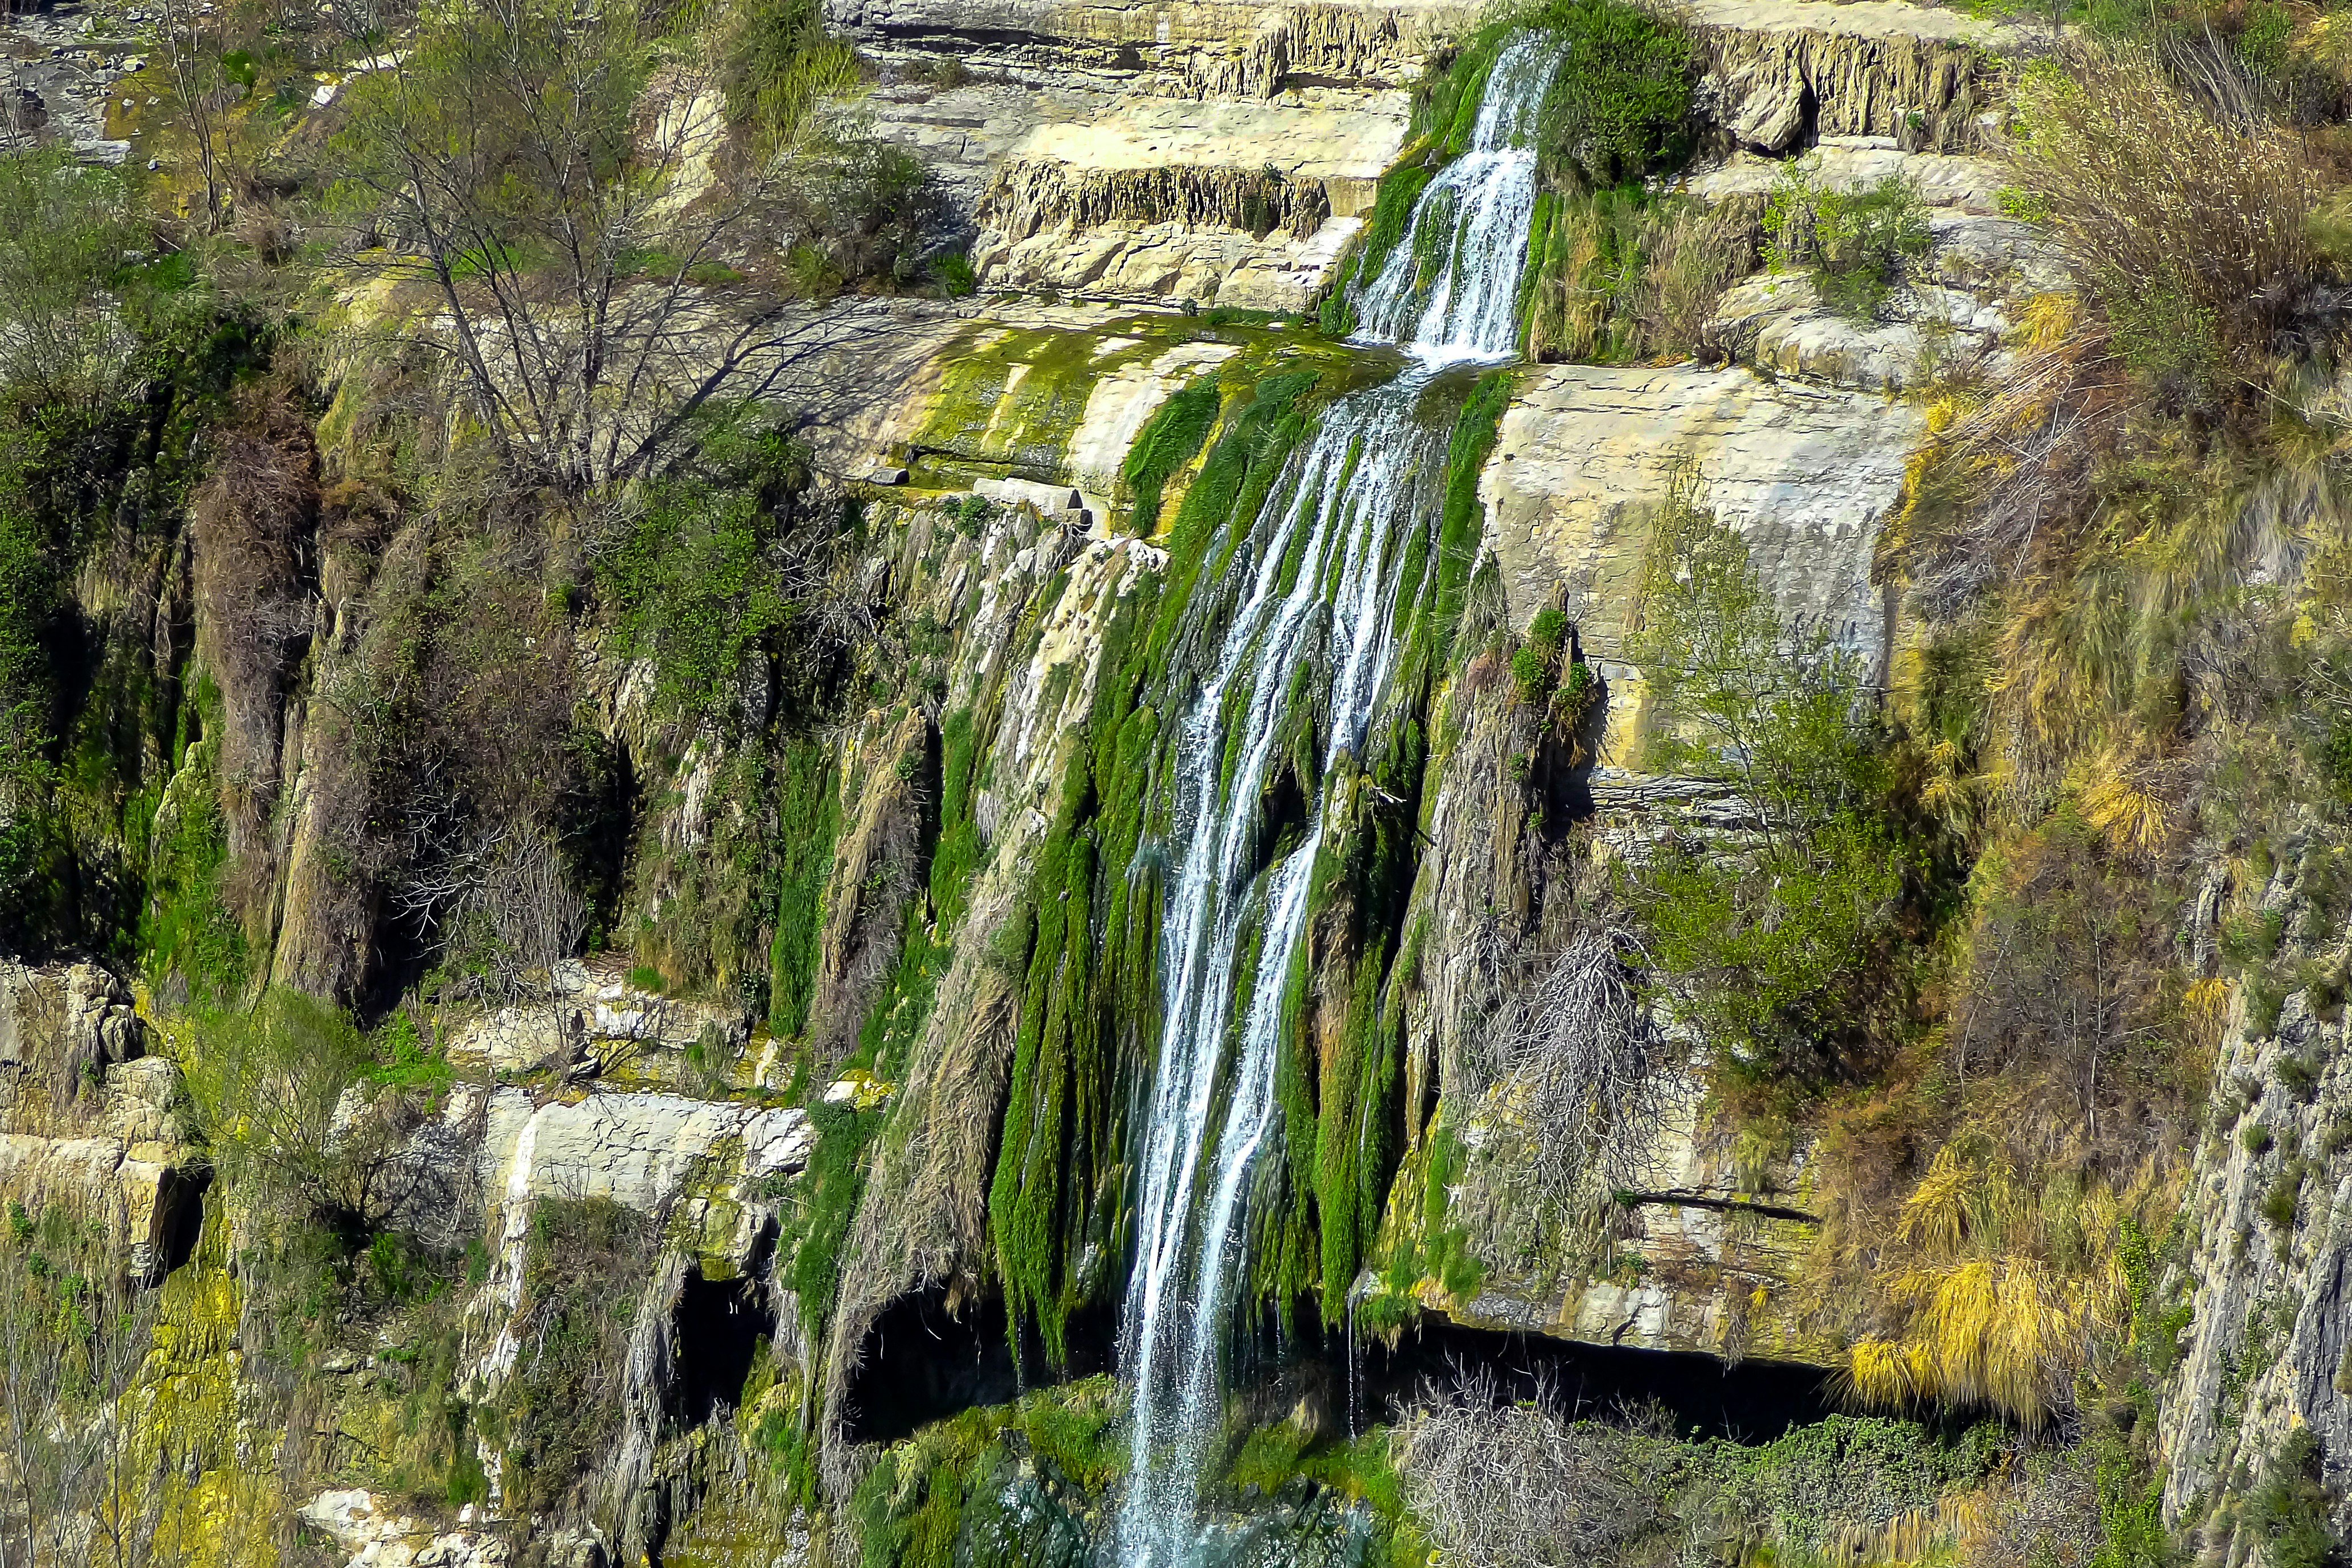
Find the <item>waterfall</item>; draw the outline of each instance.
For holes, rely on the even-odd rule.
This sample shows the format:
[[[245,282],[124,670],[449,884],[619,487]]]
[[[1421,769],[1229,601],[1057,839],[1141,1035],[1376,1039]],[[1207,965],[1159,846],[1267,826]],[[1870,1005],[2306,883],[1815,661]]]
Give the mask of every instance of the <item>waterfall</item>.
[[[1402,344],[1426,363],[1448,363],[1507,355],[1517,341],[1517,306],[1534,202],[1538,159],[1531,142],[1559,58],[1559,49],[1540,34],[1521,34],[1501,50],[1494,63],[1468,150],[1437,175],[1421,194],[1403,236],[1359,300],[1360,340]]]
[[[1314,800],[1304,832],[1288,850],[1262,842],[1260,797],[1280,760],[1281,723],[1299,671],[1329,675],[1320,747],[1323,771],[1360,748],[1397,652],[1392,635],[1403,543],[1416,526],[1435,527],[1447,436],[1415,415],[1438,364],[1507,358],[1516,342],[1515,306],[1533,205],[1536,155],[1527,145],[1555,67],[1558,49],[1539,35],[1520,35],[1496,58],[1469,150],[1423,191],[1404,238],[1361,295],[1362,339],[1403,347],[1416,362],[1395,379],[1337,401],[1251,521],[1222,585],[1234,605],[1212,668],[1175,737],[1174,876],[1161,940],[1164,1026],[1139,1158],[1137,1256],[1122,1322],[1123,1363],[1134,1387],[1129,1479],[1115,1529],[1116,1561],[1131,1568],[1189,1568],[1204,1558],[1198,1500],[1203,1465],[1217,1448],[1223,1413],[1221,1365],[1235,1298],[1249,1170],[1271,1131],[1283,987],[1302,928],[1327,803]]]

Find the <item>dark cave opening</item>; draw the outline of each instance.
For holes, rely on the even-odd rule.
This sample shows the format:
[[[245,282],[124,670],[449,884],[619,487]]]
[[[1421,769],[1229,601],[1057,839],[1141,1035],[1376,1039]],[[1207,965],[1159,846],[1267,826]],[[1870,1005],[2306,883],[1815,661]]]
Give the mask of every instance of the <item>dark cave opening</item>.
[[[150,1283],[158,1283],[193,1258],[201,1237],[205,1216],[204,1199],[211,1180],[208,1171],[166,1170],[160,1180],[156,1202],[160,1220],[155,1231],[155,1251],[150,1272]]]
[[[698,1424],[739,1405],[763,1340],[772,1340],[776,1329],[776,1319],[756,1278],[747,1275],[727,1279],[707,1279],[698,1267],[688,1273],[676,1310],[677,1384],[679,1413],[686,1425]]]
[[[1563,1415],[1606,1419],[1651,1407],[1669,1416],[1677,1436],[1760,1444],[1838,1412],[1830,1370],[1811,1365],[1751,1358],[1731,1365],[1711,1354],[1589,1344],[1531,1335],[1462,1327],[1433,1316],[1402,1335],[1392,1348],[1376,1341],[1358,1347],[1352,1425],[1394,1421],[1428,1389],[1458,1387],[1474,1378],[1487,1380],[1496,1397],[1507,1403],[1541,1400]],[[1346,1369],[1344,1343],[1322,1358]]]
[[[1042,1344],[1025,1333],[1021,1366],[1015,1364],[1002,1300],[992,1297],[952,1313],[940,1289],[901,1298],[885,1310],[866,1334],[858,1367],[852,1376],[845,1412],[850,1441],[890,1444],[911,1435],[919,1428],[970,1408],[1008,1403],[1027,1388],[1062,1380],[1060,1376],[1023,1375],[1024,1366],[1034,1375],[1046,1365]],[[1066,1329],[1069,1360],[1062,1374],[1076,1379],[1111,1370],[1117,1327],[1115,1312],[1099,1309],[1073,1313]]]
[[[1325,1431],[1356,1430],[1395,1421],[1431,1389],[1450,1390],[1476,1381],[1502,1402],[1541,1400],[1570,1417],[1664,1419],[1680,1436],[1761,1444],[1841,1410],[1827,1368],[1753,1357],[1730,1365],[1712,1354],[1606,1346],[1461,1326],[1432,1314],[1391,1344],[1367,1337],[1350,1350],[1344,1331],[1320,1331],[1311,1304],[1302,1303],[1297,1334],[1279,1334],[1271,1315],[1237,1354],[1230,1383],[1250,1407],[1252,1421],[1277,1421],[1303,1405]],[[950,1313],[940,1290],[900,1299],[876,1320],[850,1387],[845,1418],[851,1441],[888,1444],[966,1409],[1004,1404],[1052,1379],[1021,1375],[1007,1338],[1004,1306],[993,1298]],[[1070,1378],[1114,1369],[1117,1312],[1102,1308],[1073,1318],[1069,1325]],[[1033,1374],[1045,1365],[1040,1346],[1024,1344],[1023,1362]]]

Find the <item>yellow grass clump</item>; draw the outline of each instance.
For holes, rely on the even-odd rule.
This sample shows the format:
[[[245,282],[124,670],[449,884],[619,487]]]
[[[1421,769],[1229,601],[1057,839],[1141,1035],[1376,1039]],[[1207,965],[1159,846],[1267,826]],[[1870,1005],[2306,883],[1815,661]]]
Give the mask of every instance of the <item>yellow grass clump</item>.
[[[2000,1408],[2029,1426],[2043,1425],[2064,1408],[2096,1334],[2121,1321],[2128,1302],[2117,1247],[2129,1208],[2096,1177],[2050,1176],[2036,1184],[2024,1182],[1979,1139],[1963,1136],[1937,1152],[1927,1173],[1901,1207],[1894,1247],[1882,1268],[1881,1293],[1904,1317],[1899,1330],[1865,1336],[1852,1346],[1845,1381],[1853,1396],[1864,1405],[1904,1410],[1929,1404]]]

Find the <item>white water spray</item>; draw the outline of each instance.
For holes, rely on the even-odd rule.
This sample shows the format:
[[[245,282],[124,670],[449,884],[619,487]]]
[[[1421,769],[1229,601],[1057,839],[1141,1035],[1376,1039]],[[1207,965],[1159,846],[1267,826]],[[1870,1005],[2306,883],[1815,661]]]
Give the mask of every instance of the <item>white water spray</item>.
[[[1421,362],[1392,382],[1348,395],[1329,409],[1235,550],[1226,580],[1237,602],[1211,673],[1176,738],[1175,873],[1161,941],[1165,1020],[1140,1155],[1137,1258],[1122,1328],[1123,1360],[1134,1387],[1129,1476],[1112,1544],[1124,1568],[1196,1568],[1207,1552],[1197,1509],[1203,1464],[1216,1446],[1223,1414],[1222,1375],[1252,1164],[1271,1131],[1283,987],[1306,916],[1309,880],[1327,812],[1318,797],[1295,845],[1265,844],[1260,798],[1279,761],[1281,721],[1300,669],[1328,670],[1321,771],[1360,751],[1396,654],[1392,634],[1403,542],[1440,504],[1446,437],[1414,417],[1436,364],[1508,358],[1516,342],[1516,302],[1533,204],[1536,153],[1527,145],[1557,62],[1557,47],[1532,34],[1512,40],[1496,60],[1469,151],[1423,191],[1405,237],[1360,298],[1361,338],[1403,347]]]
[[[1500,51],[1492,68],[1468,151],[1441,172],[1422,193],[1401,240],[1359,300],[1360,340],[1402,344],[1425,362],[1443,363],[1507,356],[1517,342],[1517,308],[1534,204],[1538,159],[1533,136],[1560,56],[1557,47],[1539,35],[1522,35]]]

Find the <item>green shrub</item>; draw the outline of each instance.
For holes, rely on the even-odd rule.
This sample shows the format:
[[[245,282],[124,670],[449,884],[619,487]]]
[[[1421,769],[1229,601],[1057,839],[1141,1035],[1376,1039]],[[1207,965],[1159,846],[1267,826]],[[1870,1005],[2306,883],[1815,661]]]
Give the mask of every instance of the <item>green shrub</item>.
[[[962,249],[944,251],[931,261],[932,272],[943,296],[949,299],[967,298],[977,290],[977,279],[969,257]]]
[[[1554,696],[1554,701],[1564,718],[1572,725],[1583,716],[1599,696],[1599,679],[1588,664],[1580,659],[1569,664]]]
[[[434,1089],[450,1083],[453,1074],[446,1057],[427,1047],[418,1035],[411,1011],[402,1007],[377,1031],[373,1045],[376,1064],[366,1076],[376,1083],[404,1088]]]
[[[2221,958],[2233,964],[2257,963],[2274,955],[2284,934],[2285,916],[2282,909],[2228,914],[2221,922],[2218,943]]]
[[[1889,175],[1866,189],[1849,192],[1816,184],[1814,167],[1801,160],[1784,166],[1768,200],[1764,225],[1768,232],[1767,259],[1776,268],[1811,268],[1817,290],[1825,303],[1849,315],[1866,316],[1874,311],[1903,276],[1906,263],[1926,254],[1931,236],[1916,191],[1900,175]]]
[[[2273,1141],[2273,1134],[2266,1123],[2255,1121],[2247,1125],[2241,1132],[2241,1142],[2249,1154],[2259,1157],[2269,1150]]]
[[[2320,1066],[2303,1057],[2288,1055],[2281,1057],[2277,1068],[2280,1081],[2297,1100],[2309,1100],[2319,1084],[2322,1069]]]
[[[541,1513],[552,1507],[605,1444],[617,1439],[618,1423],[583,1418],[583,1413],[617,1410],[625,1379],[626,1343],[657,1237],[650,1221],[608,1198],[541,1199],[533,1205],[526,1245],[517,1361],[496,1405],[498,1436],[504,1448],[501,1493],[519,1506]]]
[[[1739,1078],[1815,1081],[1851,1075],[1907,985],[1906,903],[1928,868],[1925,850],[1895,813],[1885,740],[1855,656],[1820,635],[1790,635],[1759,582],[1742,539],[1675,493],[1656,521],[1643,589],[1643,626],[1626,644],[1649,689],[1647,766],[1730,783],[1761,826],[1751,848],[1726,858],[1691,841],[1673,842],[1620,874],[1620,888],[1647,926],[1654,976],[1683,1019],[1712,1044],[1719,1065]]]
[[[748,654],[757,651],[787,660],[793,674],[813,675],[792,636],[803,606],[785,574],[783,557],[792,535],[819,523],[802,499],[810,481],[806,447],[772,426],[719,423],[709,428],[698,459],[689,469],[655,483],[625,532],[594,563],[598,597],[613,610],[619,655],[653,660],[660,700],[674,714],[693,719],[722,714]]]
[[[394,1122],[365,1105],[347,1115],[343,1097],[375,1068],[375,1054],[349,1016],[331,1004],[286,988],[267,991],[250,1011],[201,1015],[179,1061],[216,1166],[267,1212],[314,1220],[355,1243],[379,1228],[383,1165],[402,1140]]]
[[[2249,1520],[2270,1568],[2326,1568],[2337,1560],[2338,1542],[2331,1522],[2333,1505],[2318,1478],[2319,1452],[2316,1439],[2306,1426],[2288,1436],[2266,1469],[2263,1481],[2250,1500]]]
[[[1540,146],[1547,160],[1573,171],[1588,188],[1613,186],[1678,168],[1692,152],[1695,65],[1692,42],[1687,31],[1669,16],[1622,0],[1549,0],[1515,14],[1512,23],[1555,32],[1565,48],[1545,106]]]
[[[794,284],[809,299],[825,299],[848,284],[870,279],[904,288],[922,280],[924,252],[940,225],[946,198],[921,162],[903,147],[869,136],[850,136],[805,157],[776,221],[780,233],[787,237]]]
[[[2014,145],[2020,177],[2095,297],[2120,356],[2137,374],[2207,397],[2261,397],[2264,373],[2252,369],[2271,353],[2308,284],[2330,272],[2312,221],[2330,184],[2304,134],[2262,110],[2221,104],[2168,65],[2164,50],[2096,42],[2066,59],[2040,62],[2021,74],[2015,100],[2020,134]],[[2259,54],[2279,12],[2248,6],[2248,31]]]
[[[816,110],[824,99],[853,91],[858,80],[856,57],[850,46],[825,32],[822,0],[779,0],[771,4],[736,7],[732,13],[733,29],[726,44],[723,82],[731,116],[748,121],[771,150],[795,148],[814,132]]]
[[[1515,689],[1522,701],[1531,703],[1540,701],[1550,686],[1551,671],[1549,664],[1537,648],[1531,646],[1523,646],[1514,653],[1511,663]]]
[[[2267,1189],[2258,1206],[2259,1215],[2275,1230],[2286,1233],[2294,1228],[2298,1213],[2301,1181],[2301,1171],[2291,1164]]]

